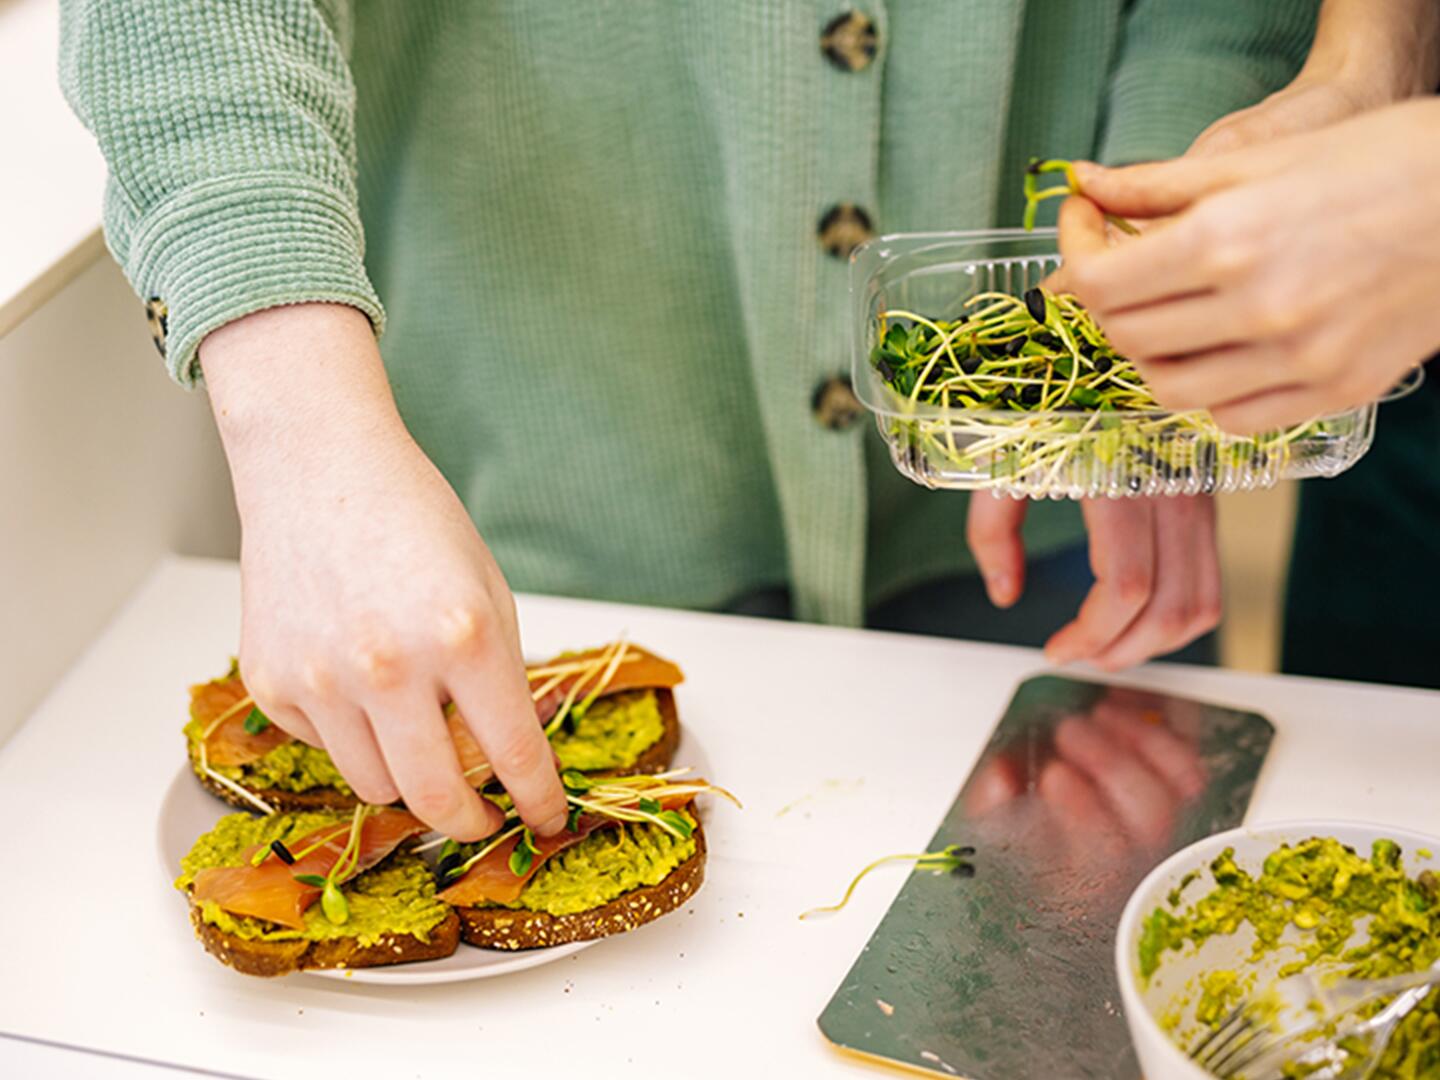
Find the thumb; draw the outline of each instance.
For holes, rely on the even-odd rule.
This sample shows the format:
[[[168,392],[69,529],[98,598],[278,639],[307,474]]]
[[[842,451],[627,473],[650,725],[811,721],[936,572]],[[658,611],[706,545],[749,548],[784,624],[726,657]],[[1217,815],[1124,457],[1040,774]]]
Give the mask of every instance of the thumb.
[[[1070,196],[1062,203],[1058,218],[1058,245],[1062,260],[1061,265],[1041,284],[1053,294],[1071,292],[1067,272],[1075,260],[1092,253],[1107,249],[1107,232],[1104,214],[1095,203],[1085,196]]]
[[[1185,157],[1169,161],[1111,169],[1088,162],[1076,164],[1075,169],[1081,192],[1107,213],[1141,219],[1168,216],[1182,211],[1200,199],[1237,183],[1253,172],[1253,155],[1247,151],[1207,156]]]
[[[1011,607],[1023,593],[1025,561],[1024,547],[1020,531],[1028,508],[1028,500],[986,496],[976,492],[969,501],[967,525],[967,541],[984,581],[991,602],[1001,608]]]

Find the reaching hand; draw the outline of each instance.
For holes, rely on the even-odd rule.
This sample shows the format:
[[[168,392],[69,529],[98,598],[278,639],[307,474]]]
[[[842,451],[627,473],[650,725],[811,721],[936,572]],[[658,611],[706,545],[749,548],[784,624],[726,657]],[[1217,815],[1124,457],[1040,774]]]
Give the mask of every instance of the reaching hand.
[[[500,813],[475,793],[461,771],[442,713],[442,703],[453,700],[527,823],[543,834],[561,829],[566,807],[550,748],[537,719],[525,675],[512,599],[502,575],[453,491],[406,431],[393,404],[369,324],[358,311],[340,306],[307,304],[261,312],[217,330],[203,342],[200,356],[231,466],[243,525],[241,666],[245,682],[261,709],[288,733],[327,750],[360,799],[379,804],[400,798],[425,822],[460,840],[478,839],[500,826]]]

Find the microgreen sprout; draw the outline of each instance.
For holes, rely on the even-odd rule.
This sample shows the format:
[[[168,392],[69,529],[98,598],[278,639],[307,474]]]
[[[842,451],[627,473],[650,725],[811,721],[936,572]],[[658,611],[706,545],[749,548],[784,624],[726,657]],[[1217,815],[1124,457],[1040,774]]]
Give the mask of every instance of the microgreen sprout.
[[[1059,159],[1044,160],[1032,157],[1026,171],[1023,186],[1026,203],[1023,219],[1023,227],[1028,231],[1034,228],[1039,205],[1042,201],[1083,193],[1071,161]],[[1106,212],[1105,220],[1129,235],[1138,235],[1139,230],[1125,219]],[[1039,178],[1042,174],[1061,172],[1065,177],[1064,184],[1041,189],[1038,185]]]
[[[258,707],[252,706],[243,723],[243,728],[248,734],[258,735],[264,732],[270,725],[270,720]]]
[[[951,844],[932,852],[893,854],[876,859],[861,870],[851,882],[838,903],[811,909],[798,916],[803,920],[815,914],[837,912],[847,906],[859,882],[880,866],[901,862],[912,862],[915,870],[925,870],[936,874],[949,873],[964,877],[973,876],[975,867],[967,860],[976,853],[974,847]]]
[[[570,810],[566,828],[578,833],[582,816],[589,815],[620,822],[651,824],[680,839],[690,839],[695,825],[675,807],[701,794],[716,794],[740,806],[734,796],[724,789],[700,779],[685,779],[690,770],[683,768],[655,774],[591,778],[568,769],[562,775]],[[478,849],[464,861],[446,860],[444,853],[454,841],[446,841],[442,847],[442,867],[436,867],[441,886],[452,883],[511,838],[519,837],[509,857],[509,868],[519,877],[531,871],[538,848],[530,830],[522,823],[513,807],[509,807],[501,829],[479,844]],[[433,840],[414,849],[419,852],[437,845]],[[452,850],[458,856],[458,846]]]
[[[1129,495],[1159,488],[1206,493],[1217,489],[1226,466],[1275,472],[1288,461],[1291,442],[1317,429],[1310,421],[1283,431],[1245,438],[1224,434],[1205,411],[1166,412],[1154,398],[1133,363],[1114,349],[1092,316],[1075,297],[1034,286],[1020,296],[988,291],[971,297],[951,319],[933,319],[913,310],[891,309],[881,313],[871,363],[895,396],[895,411],[886,418],[890,437],[910,452],[978,476],[972,486],[1004,488],[1039,495],[1056,494],[1066,467],[1089,483],[1125,483]]]

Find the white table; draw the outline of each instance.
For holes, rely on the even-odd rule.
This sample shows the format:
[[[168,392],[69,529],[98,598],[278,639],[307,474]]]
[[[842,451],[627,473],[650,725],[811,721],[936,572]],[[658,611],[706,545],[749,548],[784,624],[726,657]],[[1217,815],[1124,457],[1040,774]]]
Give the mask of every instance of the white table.
[[[800,923],[798,912],[834,897],[854,870],[874,855],[923,845],[949,805],[1018,680],[1043,668],[1040,656],[1028,650],[536,597],[519,602],[527,650],[535,655],[610,639],[621,631],[682,663],[689,677],[678,693],[682,719],[705,748],[717,779],[741,795],[747,809],[712,812],[709,880],[688,909],[559,962],[505,978],[403,991],[296,975],[280,982],[248,979],[223,968],[198,947],[156,852],[159,798],[181,765],[186,686],[220,671],[237,642],[238,571],[229,563],[166,561],[0,754],[0,926],[0,1033],[244,1077],[352,1080],[447,1076],[862,1076],[874,1070],[832,1052],[813,1022],[903,881],[903,871],[872,877],[841,917]],[[1156,665],[1134,675],[1134,683],[1262,711],[1280,730],[1252,808],[1252,822],[1323,814],[1440,832],[1440,694]],[[37,1053],[74,1064],[68,1053],[0,1038],[0,1076],[27,1076]],[[157,1080],[169,1070],[111,1061],[105,1068],[153,1068]]]

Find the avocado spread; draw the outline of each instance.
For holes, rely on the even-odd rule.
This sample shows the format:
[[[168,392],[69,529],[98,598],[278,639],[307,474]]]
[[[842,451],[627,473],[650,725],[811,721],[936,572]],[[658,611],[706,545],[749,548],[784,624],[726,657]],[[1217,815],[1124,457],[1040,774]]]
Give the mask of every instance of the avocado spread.
[[[300,792],[323,787],[335,788],[345,794],[352,794],[351,790],[327,753],[323,750],[296,740],[276,747],[255,761],[236,766],[209,765],[211,770],[230,780],[256,790],[276,789],[293,792]],[[201,720],[193,719],[183,728],[187,739],[194,745],[205,728]],[[192,752],[192,759],[196,772],[200,772],[198,761]]]
[[[625,769],[634,765],[642,753],[664,736],[664,722],[654,690],[625,692],[597,699],[575,722],[573,731],[560,730],[551,741],[563,767],[586,771]],[[317,788],[334,788],[347,795],[353,793],[326,751],[296,740],[276,747],[255,761],[237,766],[209,766],[217,774],[253,789],[301,792]],[[203,723],[193,718],[184,728],[187,738],[195,742],[203,731]]]
[[[534,876],[514,902],[498,906],[536,911],[561,916],[599,907],[635,889],[659,883],[697,851],[695,838],[681,839],[654,824],[626,823],[619,827],[600,830],[548,860]],[[694,817],[683,814],[693,825]]]
[[[585,771],[621,769],[632,767],[643,753],[661,739],[664,733],[664,722],[655,690],[648,689],[618,693],[596,699],[574,723],[573,731],[563,728],[552,737],[552,744],[563,768]]]
[[[349,908],[349,919],[342,925],[329,921],[318,902],[305,913],[305,930],[297,931],[252,917],[232,915],[210,900],[199,905],[203,920],[244,939],[271,941],[356,938],[362,946],[372,945],[386,935],[410,934],[426,942],[430,931],[447,917],[448,907],[436,899],[433,874],[418,856],[398,851],[376,867],[364,872],[344,884],[343,889]],[[244,813],[228,814],[208,833],[200,837],[181,863],[181,873],[174,885],[185,892],[201,870],[212,867],[244,865],[244,850],[279,839],[288,846],[315,829],[347,821],[346,816],[322,812],[307,812],[258,818]]]
[[[1255,933],[1252,961],[1281,949],[1296,955],[1277,972],[1281,979],[1317,964],[1350,977],[1371,978],[1422,970],[1440,960],[1440,875],[1428,869],[1413,877],[1406,873],[1400,847],[1391,840],[1376,840],[1368,859],[1333,838],[1315,838],[1280,847],[1267,858],[1257,878],[1236,863],[1233,849],[1227,849],[1210,864],[1215,888],[1182,910],[1179,888],[1145,921],[1139,943],[1140,970],[1146,979],[1156,971],[1167,950],[1180,950],[1188,941],[1198,946],[1215,934],[1229,935],[1248,923]],[[1397,1026],[1372,1080],[1440,1080],[1440,993],[1433,992]],[[1254,972],[1214,971],[1204,975],[1195,1019],[1216,1026],[1243,995],[1253,991]],[[1370,1012],[1378,1011],[1386,1002],[1376,1002]],[[1298,931],[1282,938],[1291,926]]]

